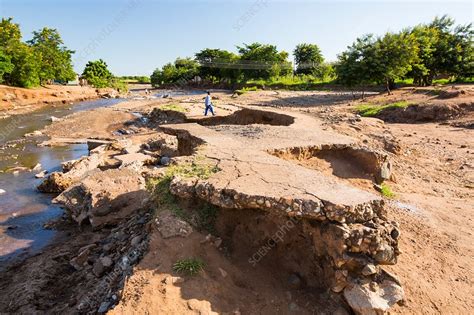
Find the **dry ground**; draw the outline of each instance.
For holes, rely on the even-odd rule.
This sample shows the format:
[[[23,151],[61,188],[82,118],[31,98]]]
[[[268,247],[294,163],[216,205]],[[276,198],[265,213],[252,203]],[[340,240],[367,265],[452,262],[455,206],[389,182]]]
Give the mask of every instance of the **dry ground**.
[[[367,102],[382,104],[403,100],[418,104],[455,107],[461,104],[472,104],[474,97],[472,86],[458,86],[465,92],[453,98],[441,99],[429,89],[415,89],[407,88],[395,91],[391,96],[381,95],[368,97],[365,101],[354,100],[350,93],[265,91],[248,93],[233,99],[229,93],[215,93],[217,111],[224,110],[225,105],[245,106],[249,105],[282,107],[288,110],[305,112],[322,120],[325,128],[356,138],[368,146],[390,152],[394,167],[394,177],[388,183],[396,196],[389,200],[389,216],[401,224],[400,248],[403,252],[397,265],[386,268],[398,275],[406,291],[406,305],[393,307],[391,314],[469,314],[474,307],[474,275],[472,269],[474,261],[473,227],[474,191],[474,129],[454,126],[460,121],[467,127],[474,112],[465,111],[449,120],[407,124],[385,123],[380,119],[357,117],[354,111],[355,105]],[[316,308],[315,314],[324,313],[324,306],[309,303],[315,300],[288,287],[287,278],[262,270],[245,270],[246,264],[227,256],[211,244],[202,242],[204,236],[196,232],[186,239],[165,240],[152,236],[149,252],[139,264],[125,285],[122,300],[112,313],[123,314],[142,313],[200,313],[207,314],[211,311],[247,314],[301,313]],[[363,178],[363,174],[353,173],[348,163],[328,156],[304,162],[306,167],[315,168],[364,189],[374,192],[373,187]],[[202,273],[183,282],[173,283],[172,262],[183,257],[183,253],[205,257],[208,264]],[[108,123],[104,111],[103,115],[82,123],[85,130],[78,133],[82,137],[90,137],[96,134],[104,135],[130,118],[128,113],[117,114],[117,120]],[[121,103],[116,108],[125,112],[150,110],[156,102]],[[173,104],[202,102],[201,96],[159,100]],[[60,137],[67,133],[67,126],[63,126],[55,135]],[[319,293],[318,299],[330,298]]]

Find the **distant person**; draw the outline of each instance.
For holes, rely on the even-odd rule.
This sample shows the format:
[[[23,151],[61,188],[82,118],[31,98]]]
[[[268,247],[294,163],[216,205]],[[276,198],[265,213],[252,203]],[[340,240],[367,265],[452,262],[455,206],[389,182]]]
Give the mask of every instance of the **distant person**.
[[[208,90],[205,100],[205,111],[204,115],[207,116],[208,111],[210,111],[214,117],[215,115],[211,99],[210,93]]]

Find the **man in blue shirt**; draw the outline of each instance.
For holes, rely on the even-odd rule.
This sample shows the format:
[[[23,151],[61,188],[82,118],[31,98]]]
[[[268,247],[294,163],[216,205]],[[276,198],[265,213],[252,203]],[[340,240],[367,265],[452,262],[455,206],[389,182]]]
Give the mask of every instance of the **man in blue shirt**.
[[[208,110],[211,112],[214,117],[215,114],[213,108],[213,107],[212,103],[211,98],[209,90],[205,99],[205,111],[204,115],[207,116]]]

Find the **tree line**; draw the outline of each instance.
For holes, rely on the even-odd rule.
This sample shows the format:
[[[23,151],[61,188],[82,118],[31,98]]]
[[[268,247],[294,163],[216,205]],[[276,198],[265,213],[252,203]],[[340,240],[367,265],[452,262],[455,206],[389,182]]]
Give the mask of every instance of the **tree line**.
[[[76,74],[73,69],[72,58],[74,52],[66,47],[59,33],[56,29],[45,27],[38,31],[34,31],[32,39],[25,42],[22,41],[22,35],[19,25],[13,22],[12,18],[2,18],[0,25],[0,82],[8,85],[28,88],[55,82],[64,83],[76,79]],[[91,85],[98,88],[108,87],[112,87],[122,91],[127,90],[126,85],[112,75],[107,65],[102,59],[94,61],[89,61],[85,67],[82,76]]]
[[[173,62],[155,70],[151,76],[151,83],[156,87],[166,84],[185,84],[197,77],[210,83],[229,84],[242,83],[257,79],[269,80],[276,77],[297,76],[306,80],[332,81],[351,87],[373,84],[384,84],[389,93],[397,80],[412,79],[414,83],[422,86],[431,84],[435,78],[446,77],[453,79],[461,79],[472,78],[474,73],[473,32],[472,24],[464,25],[455,25],[455,21],[447,16],[435,18],[432,22],[405,29],[397,33],[389,32],[382,36],[366,35],[356,39],[354,43],[338,56],[338,61],[331,63],[325,62],[320,49],[316,44],[300,43],[293,51],[295,66],[288,60],[289,54],[284,51],[279,51],[275,45],[256,43],[237,46],[237,53],[221,49],[204,49],[195,54],[193,58],[178,58]]]

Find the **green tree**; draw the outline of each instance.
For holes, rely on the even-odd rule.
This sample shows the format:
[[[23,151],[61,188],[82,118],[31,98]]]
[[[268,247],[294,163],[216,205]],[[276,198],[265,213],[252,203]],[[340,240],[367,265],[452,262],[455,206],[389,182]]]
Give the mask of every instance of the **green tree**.
[[[303,43],[298,45],[297,45],[293,53],[295,61],[297,67],[296,72],[298,74],[313,74],[320,67],[319,71],[324,70],[320,68],[324,60],[322,54],[319,48],[316,44],[311,44]]]
[[[72,66],[71,54],[75,53],[65,47],[60,35],[56,29],[51,29],[46,27],[38,31],[33,32],[33,37],[30,41],[26,42],[37,51],[41,57],[41,69],[39,74],[41,82],[49,82],[56,80],[66,82],[75,78],[75,73]]]
[[[418,48],[413,35],[406,32],[402,32],[398,34],[388,33],[382,37],[374,38],[372,34],[357,39],[355,43],[339,56],[339,61],[336,70],[340,82],[349,86],[352,86],[374,82],[385,85],[389,94],[394,85],[395,80],[402,78],[412,69],[412,64],[417,63],[418,53]]]
[[[154,87],[158,87],[163,84],[172,84],[185,85],[196,76],[199,74],[199,66],[198,62],[190,58],[177,58],[174,63],[166,63],[160,70],[159,68],[154,71],[150,78],[151,82]]]
[[[21,42],[21,33],[19,25],[13,22],[12,18],[2,18],[0,25],[0,48],[6,57],[5,60],[9,59],[14,68],[7,66],[9,71],[4,72],[3,77],[4,82],[10,85],[24,87],[33,87],[39,85],[40,82],[39,77],[40,63],[41,55],[24,43]]]
[[[113,75],[109,70],[107,64],[101,59],[95,61],[89,61],[86,65],[82,75],[86,80],[87,78],[88,83],[97,88],[102,88],[110,86]]]
[[[292,64],[288,60],[288,53],[284,51],[279,52],[276,46],[272,45],[266,45],[258,43],[249,44],[244,44],[244,46],[237,46],[240,57],[239,65],[244,69],[242,70],[245,79],[251,79],[262,78],[267,79],[275,76],[286,75],[292,73]]]
[[[12,72],[14,68],[14,66],[11,62],[11,60],[10,56],[6,55],[3,50],[0,50],[0,83],[4,82],[3,81],[3,76]]]
[[[238,67],[239,56],[226,50],[216,49],[210,49],[208,48],[196,53],[195,58],[200,66],[199,71],[199,75],[203,78],[218,82],[227,81],[234,84],[238,79],[240,75],[239,66]]]

